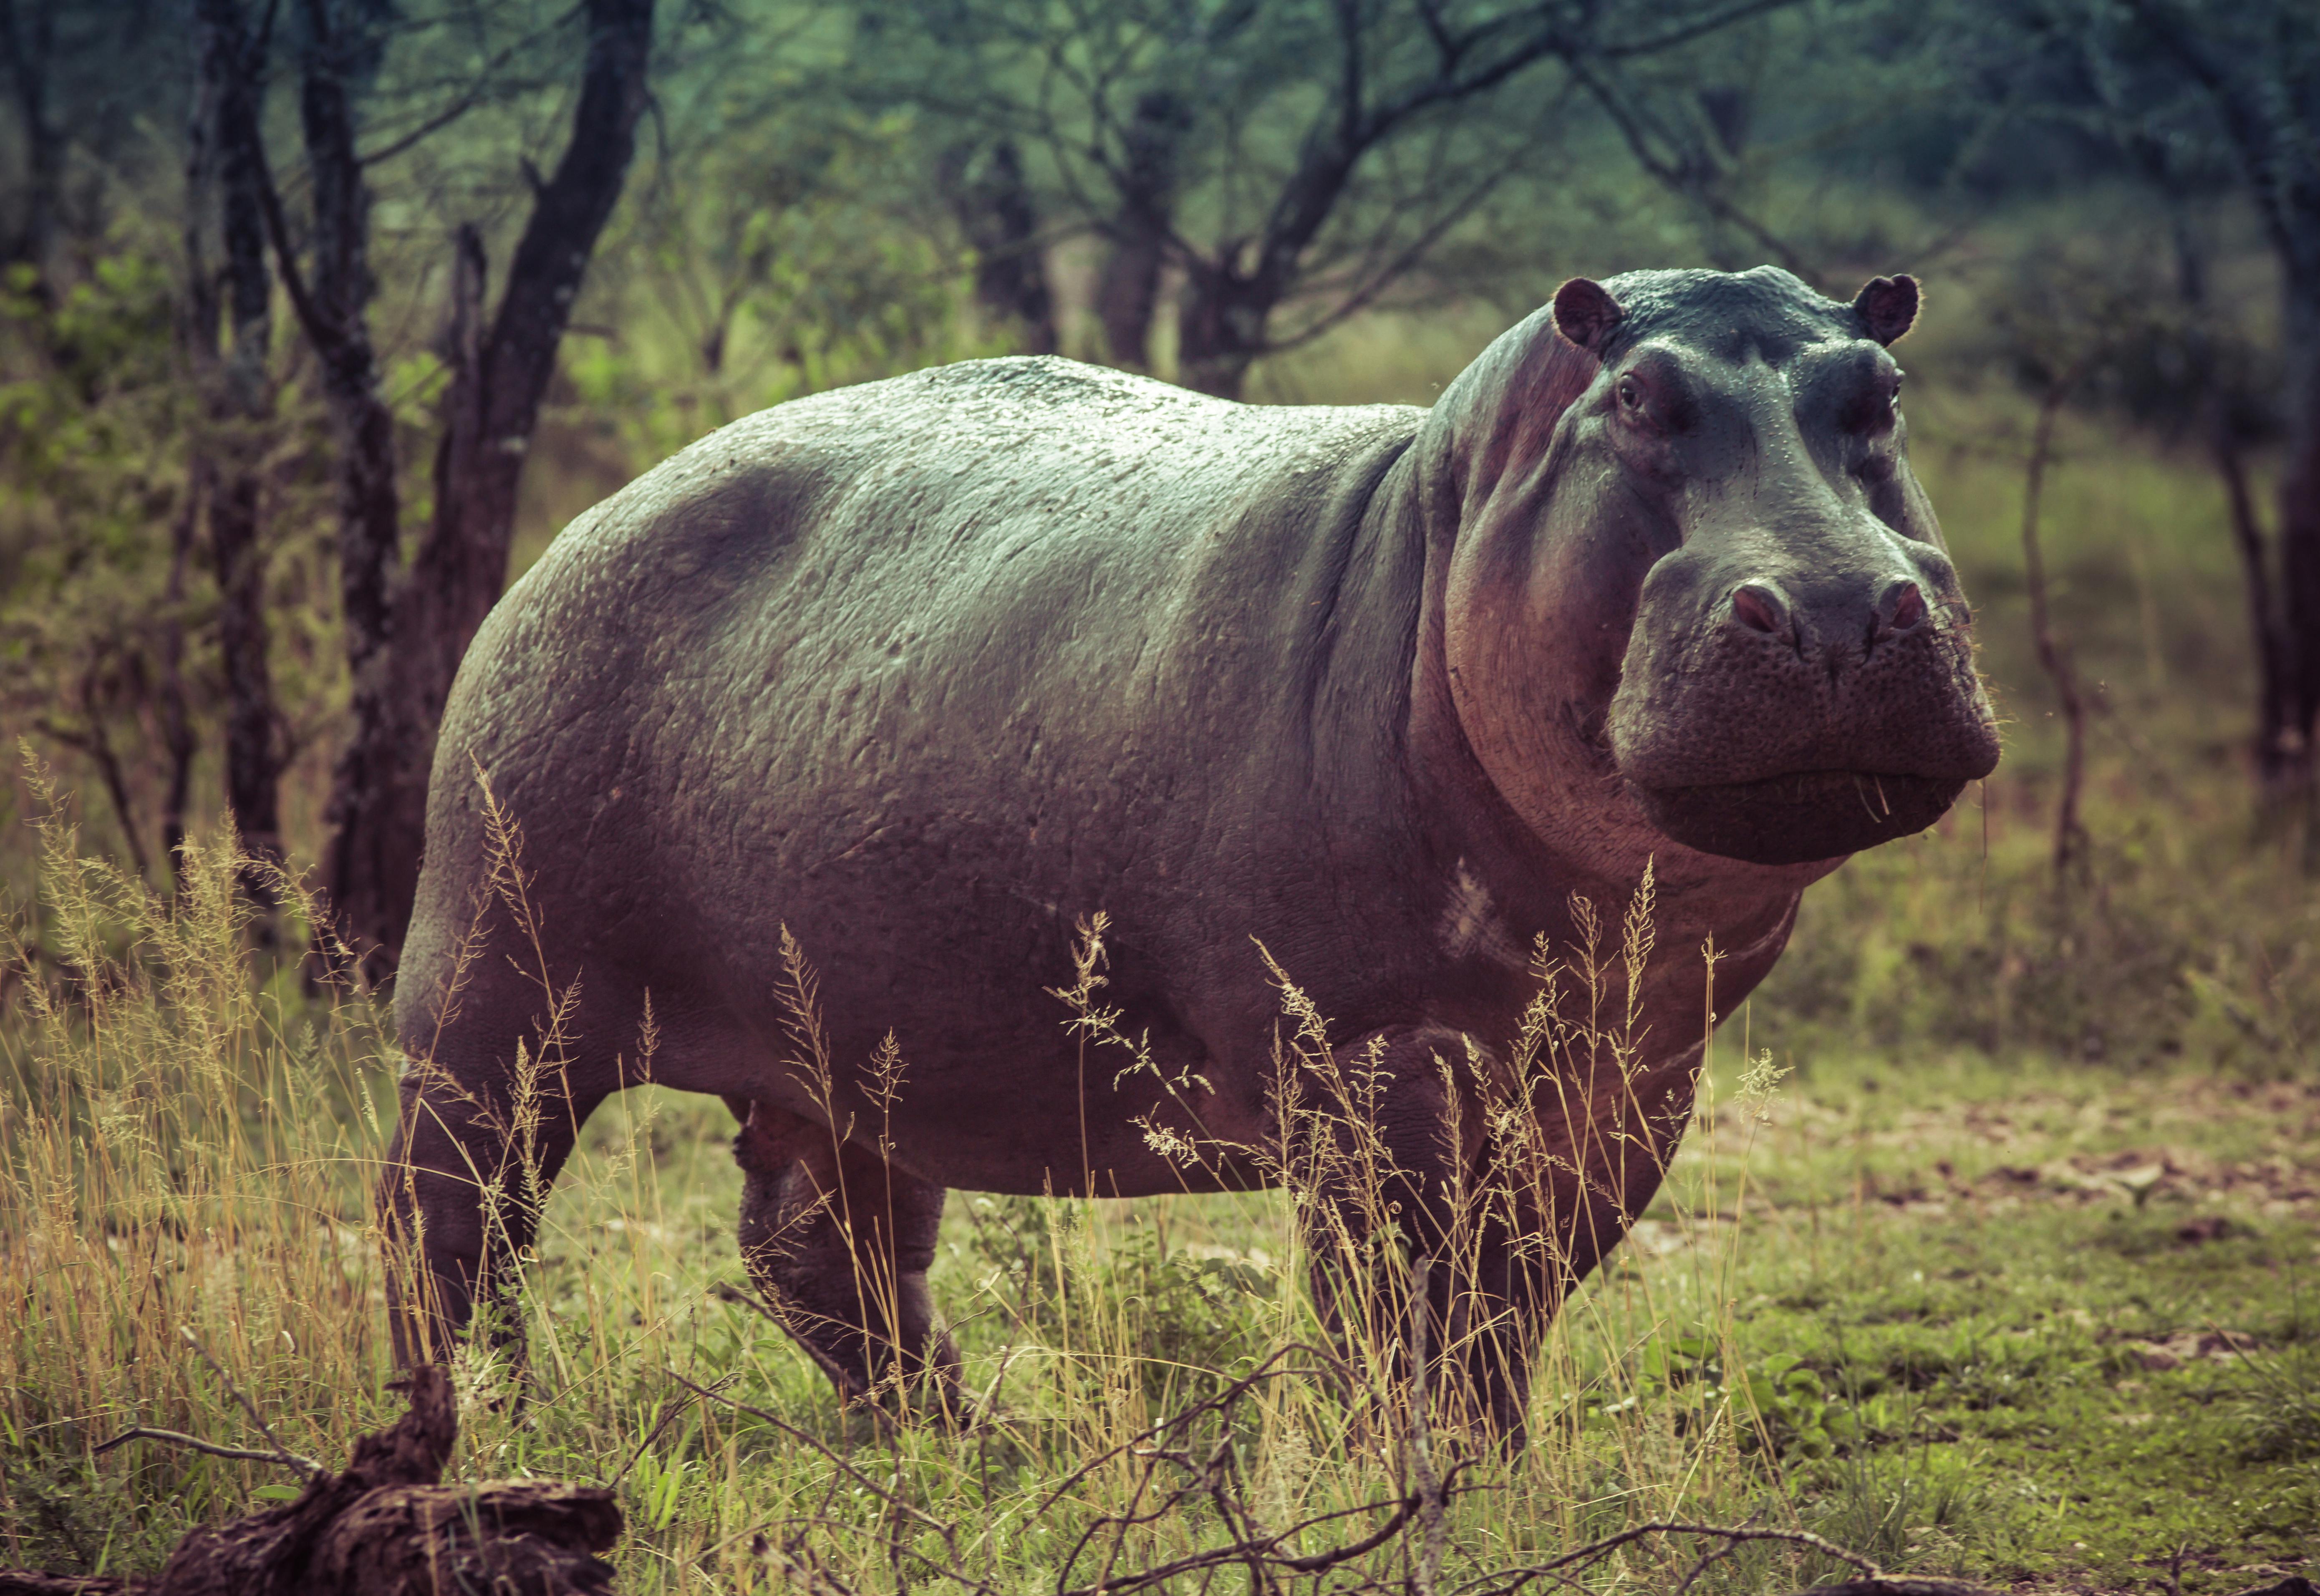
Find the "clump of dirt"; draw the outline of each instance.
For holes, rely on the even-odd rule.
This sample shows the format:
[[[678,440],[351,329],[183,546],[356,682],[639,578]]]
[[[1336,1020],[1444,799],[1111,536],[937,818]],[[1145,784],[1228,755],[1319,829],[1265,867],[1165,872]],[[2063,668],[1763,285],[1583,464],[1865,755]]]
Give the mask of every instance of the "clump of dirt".
[[[2142,1369],[2152,1372],[2169,1372],[2192,1362],[2241,1356],[2258,1348],[2260,1344],[2252,1335],[2227,1330],[2211,1330],[2203,1332],[2183,1331],[2162,1341],[2136,1343],[2126,1348],[2128,1354]]]

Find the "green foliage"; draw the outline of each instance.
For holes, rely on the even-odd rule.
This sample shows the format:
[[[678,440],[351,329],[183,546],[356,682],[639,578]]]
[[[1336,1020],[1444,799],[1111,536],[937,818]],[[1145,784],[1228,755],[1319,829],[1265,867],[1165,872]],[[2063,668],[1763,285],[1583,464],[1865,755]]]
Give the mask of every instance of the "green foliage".
[[[219,419],[180,349],[181,286],[162,261],[136,251],[98,257],[83,280],[52,296],[18,268],[0,298],[0,730],[86,756],[111,797],[111,847],[134,861],[158,863],[152,805],[168,781],[168,719],[182,712],[197,741],[205,739],[228,695],[213,650],[218,600],[194,478],[202,467],[225,458],[250,461],[258,479],[262,560],[283,742],[294,750],[313,739],[342,690],[325,554],[324,476],[314,415],[294,391],[267,421]]]
[[[1639,1356],[1635,1393],[1627,1405],[1654,1399],[1673,1400],[1678,1424],[1723,1410],[1728,1402],[1736,1417],[1743,1450],[1766,1448],[1787,1461],[1827,1458],[1861,1435],[1860,1424],[1844,1401],[1828,1392],[1820,1372],[1793,1354],[1773,1354],[1747,1365],[1727,1379],[1725,1347],[1699,1336],[1678,1336],[1654,1340]]]

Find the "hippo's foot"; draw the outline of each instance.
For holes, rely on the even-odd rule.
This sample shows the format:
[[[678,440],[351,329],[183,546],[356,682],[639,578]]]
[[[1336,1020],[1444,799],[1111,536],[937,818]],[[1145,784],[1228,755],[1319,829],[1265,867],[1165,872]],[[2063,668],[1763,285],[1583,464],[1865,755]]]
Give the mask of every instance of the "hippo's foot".
[[[745,1265],[780,1323],[829,1376],[844,1403],[876,1402],[924,1387],[924,1410],[945,1425],[964,1424],[968,1408],[958,1384],[959,1360],[954,1344],[937,1322],[927,1284],[946,1192],[902,1173],[865,1149],[836,1142],[829,1129],[762,1102],[732,1105],[748,1111],[735,1149],[746,1178],[738,1233]]]

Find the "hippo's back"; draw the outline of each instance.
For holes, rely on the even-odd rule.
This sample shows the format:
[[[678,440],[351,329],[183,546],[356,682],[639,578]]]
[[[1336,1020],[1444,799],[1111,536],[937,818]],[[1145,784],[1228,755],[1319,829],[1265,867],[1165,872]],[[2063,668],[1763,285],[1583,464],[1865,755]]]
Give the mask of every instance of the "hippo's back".
[[[494,609],[463,664],[442,728],[429,807],[429,845],[398,1005],[405,1035],[431,1017],[485,864],[476,767],[520,827],[554,952],[598,986],[649,985],[658,1002],[762,1011],[784,924],[824,964],[844,958],[859,975],[842,995],[883,1026],[1003,975],[1041,1010],[1074,918],[1100,908],[1131,919],[1139,895],[1200,893],[1202,851],[1235,850],[1222,802],[1289,783],[1328,639],[1327,599],[1378,478],[1416,431],[1418,410],[1246,407],[1066,360],[980,361],[829,394],[765,411],[705,438],[575,521]],[[985,1028],[984,1046],[1010,1046],[1020,1023],[1000,1013]],[[1382,682],[1406,676],[1407,657],[1377,661]]]

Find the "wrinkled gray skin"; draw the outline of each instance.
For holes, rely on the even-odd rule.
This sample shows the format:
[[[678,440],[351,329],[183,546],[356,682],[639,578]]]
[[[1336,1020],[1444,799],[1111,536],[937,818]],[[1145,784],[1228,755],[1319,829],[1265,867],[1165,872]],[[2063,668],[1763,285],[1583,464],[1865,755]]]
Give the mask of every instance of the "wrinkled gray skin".
[[[1704,940],[1721,949],[1714,1000],[1728,1011],[1778,958],[1802,890],[1853,850],[1926,827],[1998,755],[1956,575],[1905,457],[1890,342],[1916,314],[1916,285],[1880,278],[1848,306],[1767,268],[1581,279],[1491,346],[1431,408],[1250,408],[1056,358],[977,361],[786,404],[715,432],[575,521],[492,613],[458,676],[432,782],[427,858],[396,999],[410,1073],[385,1202],[423,1264],[428,1301],[400,1296],[395,1326],[406,1358],[440,1346],[498,1281],[470,1171],[506,1170],[512,1056],[542,1022],[541,968],[579,995],[532,1151],[550,1179],[595,1104],[635,1079],[649,993],[655,1081],[726,1098],[743,1117],[744,1256],[843,1393],[955,1366],[924,1290],[945,1189],[1131,1196],[1261,1178],[1244,1159],[1180,1170],[1147,1147],[1139,1115],[1216,1144],[1263,1144],[1278,1002],[1252,937],[1310,993],[1345,1052],[1383,1038],[1392,1077],[1382,1111],[1413,1248],[1437,1244],[1447,1178],[1488,1179],[1493,1154],[1463,1077],[1464,1141],[1445,1146],[1440,1057],[1504,1045],[1535,985],[1525,963],[1535,933],[1568,939],[1573,893],[1618,911],[1654,861],[1660,953],[1643,984],[1644,1067],[1626,1087],[1566,1080],[1547,1139],[1589,1174],[1482,1238],[1484,1307],[1503,1314],[1465,1371],[1500,1426],[1518,1422],[1527,1355],[1547,1316],[1651,1197],[1689,1109],[1702,1026]],[[1051,986],[1068,984],[1075,919],[1109,911],[1110,1001],[1166,1071],[1200,1075],[1183,1106],[1101,1058],[1085,1072]],[[784,924],[816,966],[838,1077],[829,1117],[802,1081],[778,991]],[[521,830],[543,947],[489,904],[478,766]],[[865,1093],[865,1063],[891,1028],[909,1072],[888,1120]],[[455,1004],[446,998],[468,928],[477,938]],[[865,1298],[851,1258],[896,1281]]]

